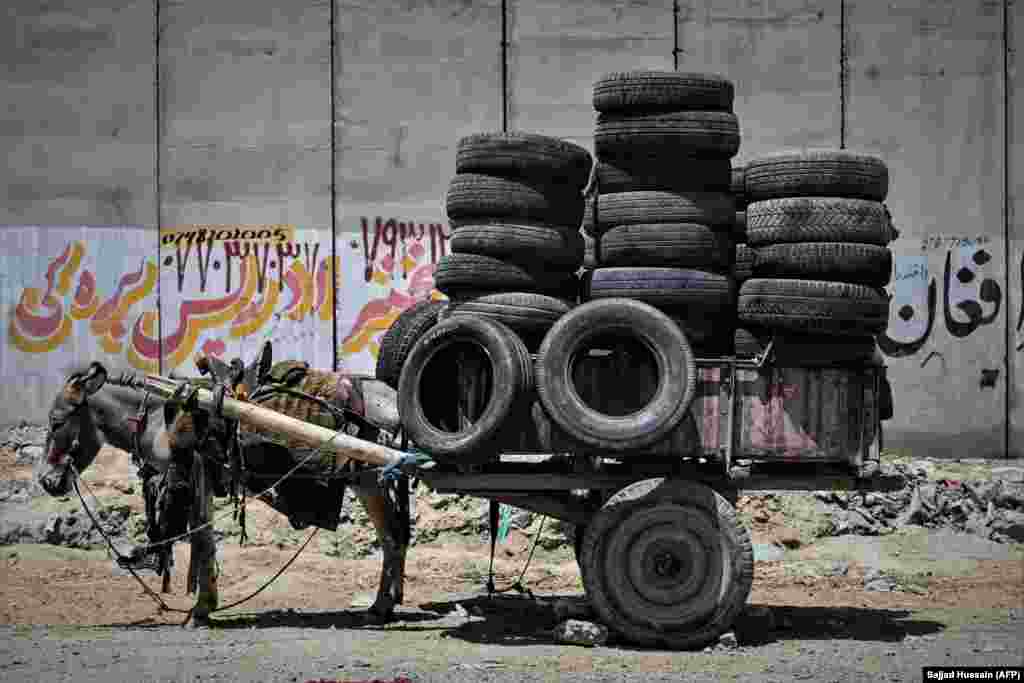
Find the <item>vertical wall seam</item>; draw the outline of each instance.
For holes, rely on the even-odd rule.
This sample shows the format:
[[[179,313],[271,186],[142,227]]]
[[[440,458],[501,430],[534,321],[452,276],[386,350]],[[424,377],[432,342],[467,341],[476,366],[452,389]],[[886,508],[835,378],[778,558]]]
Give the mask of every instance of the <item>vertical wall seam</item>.
[[[679,44],[679,16],[680,10],[678,0],[673,0],[673,48],[672,52],[673,58],[673,67],[677,72],[679,69],[679,55],[681,51]]]
[[[847,84],[846,20],[846,4],[845,0],[840,0],[840,67],[839,71],[840,99],[840,149],[846,149]]]
[[[156,285],[157,298],[158,374],[163,374],[164,353],[163,355],[162,295],[160,271],[161,267],[160,248],[161,248],[160,235],[162,224],[162,189],[161,180],[162,118],[161,111],[160,82],[161,25],[160,0],[154,0],[154,46],[155,50],[154,69],[154,97],[155,147],[154,161],[155,171],[154,175],[156,211],[156,261],[158,275]]]
[[[330,51],[329,66],[330,131],[329,135],[330,147],[330,167],[331,181],[330,185],[331,257],[331,290],[333,311],[332,312],[332,368],[335,373],[339,370],[338,335],[339,311],[339,303],[337,287],[338,275],[336,269],[338,261],[337,254],[336,187],[337,182],[336,169],[336,54],[336,10],[337,0],[331,0],[329,15],[329,47]]]
[[[502,106],[502,132],[508,132],[509,107],[508,88],[508,4],[507,0],[502,0],[501,5],[501,40],[500,44],[501,52],[502,86],[501,90]]]
[[[1010,233],[1011,213],[1010,188],[1010,142],[1011,120],[1010,83],[1009,69],[1010,65],[1010,48],[1009,0],[1003,0],[1002,32],[1003,44],[1003,138],[1003,193],[1005,289],[1008,299],[1004,308],[1005,327],[1004,352],[1004,433],[1005,457],[1010,458],[1011,443],[1010,410],[1012,396],[1011,379],[1011,351],[1014,339],[1012,334],[1010,305],[1011,287],[1011,262]]]

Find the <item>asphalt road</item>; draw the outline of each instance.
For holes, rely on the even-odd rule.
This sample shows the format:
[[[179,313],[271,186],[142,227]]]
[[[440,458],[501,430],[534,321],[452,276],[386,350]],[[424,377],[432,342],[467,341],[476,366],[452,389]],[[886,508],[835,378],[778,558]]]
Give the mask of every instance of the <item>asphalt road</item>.
[[[774,621],[785,625],[753,642],[695,652],[640,650],[614,643],[592,648],[555,644],[550,635],[554,613],[524,601],[475,599],[461,602],[470,613],[452,613],[455,602],[447,601],[400,611],[401,620],[384,626],[364,624],[361,612],[265,612],[220,619],[215,629],[191,630],[175,626],[57,627],[0,627],[0,681],[72,681],[76,683],[220,681],[392,681],[401,675],[418,682],[479,683],[486,681],[874,681],[921,681],[924,666],[1003,666],[1024,664],[1024,608],[989,610],[963,608],[888,610],[859,608],[773,607]]]

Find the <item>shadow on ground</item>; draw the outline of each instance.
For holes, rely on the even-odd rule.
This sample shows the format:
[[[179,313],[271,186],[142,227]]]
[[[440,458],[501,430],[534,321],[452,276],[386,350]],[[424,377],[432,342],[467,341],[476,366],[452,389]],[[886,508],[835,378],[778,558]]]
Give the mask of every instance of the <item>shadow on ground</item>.
[[[921,636],[940,633],[945,627],[939,622],[912,618],[914,614],[907,610],[842,607],[802,607],[750,605],[747,615],[735,621],[734,628],[742,645],[762,645],[793,640],[848,640],[868,642],[900,642],[908,636]],[[464,600],[424,604],[422,608],[435,612],[445,613],[455,609],[457,604],[480,616],[447,630],[445,635],[476,643],[513,645],[553,643],[551,630],[560,620],[550,598],[535,600],[511,598],[489,598],[482,596]],[[612,634],[609,644],[621,649],[639,649]],[[575,599],[578,604],[583,602],[581,596]]]
[[[393,620],[381,623],[364,610],[350,610],[317,612],[284,610],[239,614],[212,619],[212,629],[280,628],[339,629],[411,632],[441,631],[443,636],[474,643],[515,646],[554,644],[552,629],[563,618],[593,618],[578,611],[586,605],[583,596],[557,596],[573,605],[577,613],[568,615],[557,607],[554,595],[535,598],[496,596],[472,596],[422,604],[419,608],[398,609]],[[845,607],[812,607],[748,605],[748,611],[734,623],[734,628],[741,646],[756,646],[789,641],[822,640],[844,640],[868,642],[899,642],[910,636],[918,637],[941,633],[945,627],[939,622],[914,618],[910,610]],[[631,644],[612,634],[608,644],[622,650],[645,650]],[[109,625],[113,628],[174,628],[163,624],[136,623]]]
[[[319,612],[287,610],[246,613],[220,617],[215,614],[211,617],[210,628],[217,629],[282,628],[337,629],[423,630],[412,626],[419,623],[436,622],[442,620],[442,615],[418,610],[397,610],[395,618],[390,621],[383,621],[371,615],[365,610],[342,610]],[[174,628],[174,626],[163,623],[151,623],[147,621],[140,622],[102,625],[106,628],[127,629],[157,629]],[[443,624],[438,624],[437,630],[445,628]]]

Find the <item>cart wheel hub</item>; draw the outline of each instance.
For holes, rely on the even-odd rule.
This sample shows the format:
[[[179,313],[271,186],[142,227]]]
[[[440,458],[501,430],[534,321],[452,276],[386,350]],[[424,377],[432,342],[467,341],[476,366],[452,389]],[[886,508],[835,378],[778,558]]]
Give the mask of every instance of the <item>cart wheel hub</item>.
[[[655,574],[660,578],[667,578],[679,576],[683,569],[683,561],[673,553],[666,551],[658,553],[655,557],[653,566]]]

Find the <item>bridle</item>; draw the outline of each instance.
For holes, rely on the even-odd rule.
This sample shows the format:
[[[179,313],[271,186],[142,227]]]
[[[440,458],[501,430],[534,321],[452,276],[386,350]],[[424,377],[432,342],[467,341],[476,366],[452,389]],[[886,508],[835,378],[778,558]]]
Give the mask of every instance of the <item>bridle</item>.
[[[65,478],[81,446],[81,434],[82,428],[81,419],[75,419],[80,413],[88,408],[88,397],[77,403],[71,402],[72,409],[60,420],[56,427],[51,417],[49,428],[49,448],[50,452],[46,454],[47,463],[60,471],[61,481]],[[74,431],[70,447],[65,451],[56,451],[56,432],[68,422],[72,422]]]

